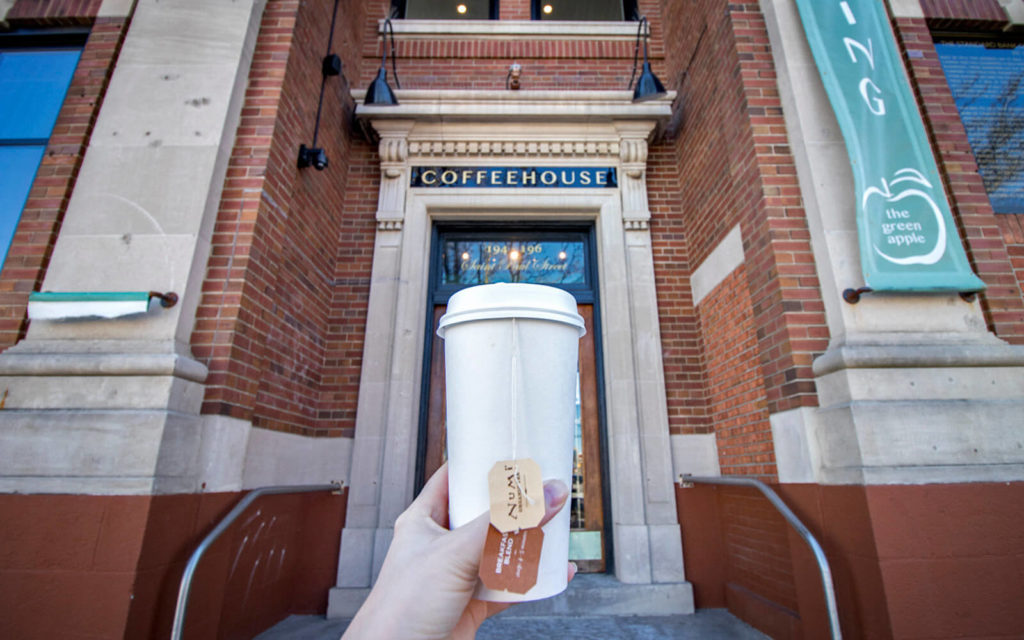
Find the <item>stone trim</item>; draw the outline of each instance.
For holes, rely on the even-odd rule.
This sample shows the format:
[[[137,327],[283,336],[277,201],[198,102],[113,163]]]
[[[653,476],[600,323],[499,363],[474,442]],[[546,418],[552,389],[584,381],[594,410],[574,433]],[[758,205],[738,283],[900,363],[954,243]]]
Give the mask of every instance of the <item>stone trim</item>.
[[[96,17],[101,18],[107,17],[112,18],[122,18],[130,16],[133,10],[135,0],[103,0]]]
[[[694,271],[690,279],[694,307],[698,306],[703,299],[710,293],[734,270],[744,263],[745,257],[743,249],[741,228],[737,224],[711,252],[708,256]]]
[[[716,436],[713,432],[708,434],[672,434],[671,443],[673,458],[673,471],[676,478],[683,474],[698,476],[717,476],[721,474]]]
[[[814,437],[814,422],[817,418],[817,408],[799,407],[769,416],[778,479],[779,483],[813,483],[818,481],[818,471],[820,467],[820,453]]]
[[[919,18],[924,18],[924,12],[919,0],[887,0],[892,14],[896,18],[904,17]]]
[[[408,40],[421,39],[470,40],[506,40],[510,38],[555,39],[619,40],[632,42],[636,39],[637,27],[635,22],[556,21],[512,20],[446,20],[401,19],[392,21],[396,39]],[[377,33],[382,34],[384,21],[379,20]]]
[[[348,484],[353,439],[345,437],[312,437],[253,427],[249,428],[240,488],[245,489],[274,485],[323,484],[337,481]],[[216,416],[204,416],[208,424],[217,420],[235,420]],[[232,460],[238,457],[236,450],[224,460]],[[207,468],[205,473],[212,474],[213,468]]]

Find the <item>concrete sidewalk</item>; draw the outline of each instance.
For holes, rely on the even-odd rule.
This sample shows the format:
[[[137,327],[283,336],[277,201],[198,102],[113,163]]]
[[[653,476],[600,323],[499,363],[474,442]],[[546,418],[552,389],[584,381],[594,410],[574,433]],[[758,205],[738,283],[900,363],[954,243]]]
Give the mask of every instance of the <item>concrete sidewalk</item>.
[[[477,635],[478,640],[497,640],[600,639],[604,638],[646,640],[677,639],[690,640],[763,640],[768,638],[722,609],[706,609],[690,615],[655,616],[514,616],[512,610],[486,621]],[[320,616],[291,616],[259,636],[254,640],[337,640],[347,627],[349,619],[328,620]]]

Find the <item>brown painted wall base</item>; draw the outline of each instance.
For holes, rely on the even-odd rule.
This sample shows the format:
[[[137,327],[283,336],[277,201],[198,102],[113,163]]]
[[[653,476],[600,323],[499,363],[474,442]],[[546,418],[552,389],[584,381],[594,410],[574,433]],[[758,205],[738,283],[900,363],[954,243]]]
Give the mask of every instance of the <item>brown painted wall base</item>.
[[[1020,638],[1024,626],[1024,483],[976,483],[949,485],[836,486],[782,485],[776,489],[823,545],[833,572],[844,638]],[[728,606],[733,613],[777,639],[827,637],[827,618],[817,566],[803,541],[780,519],[741,505],[758,498],[754,492],[736,488],[702,486],[676,490],[688,579],[694,584],[697,607]],[[778,534],[785,535],[788,567],[781,567]],[[750,531],[759,531],[761,543]]]
[[[0,638],[34,639],[119,638],[142,639],[168,637],[181,574],[186,561],[200,540],[240,498],[240,492],[191,495],[135,496],[0,495]],[[247,639],[291,613],[324,613],[327,590],[335,583],[339,537],[344,521],[346,496],[323,494],[267,496],[256,502],[207,552],[194,578],[186,632],[187,638]]]

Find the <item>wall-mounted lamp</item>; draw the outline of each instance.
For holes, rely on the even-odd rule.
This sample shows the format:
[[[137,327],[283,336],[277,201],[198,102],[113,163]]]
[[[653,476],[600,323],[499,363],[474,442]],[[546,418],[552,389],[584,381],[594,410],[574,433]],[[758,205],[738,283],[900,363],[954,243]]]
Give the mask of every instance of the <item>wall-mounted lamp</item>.
[[[640,75],[636,82],[633,98],[633,102],[640,102],[658,98],[667,94],[666,90],[660,81],[653,73],[648,58],[649,23],[646,17],[642,16],[639,22],[634,58],[634,64],[629,87],[633,89],[633,81],[636,76],[636,72],[641,36],[643,36],[644,59]]]
[[[317,147],[317,140],[325,88],[327,77],[340,75],[342,68],[341,58],[331,52],[338,5],[338,0],[335,1],[326,56],[322,59],[322,78],[312,144],[309,148],[301,143],[298,154],[297,167],[301,169],[312,166],[320,172],[328,167],[328,158],[323,148]]]
[[[390,17],[385,19],[383,27],[384,37],[382,60],[378,73],[366,92],[364,100],[364,105],[399,105],[397,98],[387,82],[386,62],[387,58],[387,35],[390,31],[392,65],[397,88],[401,88],[395,64],[395,39]]]

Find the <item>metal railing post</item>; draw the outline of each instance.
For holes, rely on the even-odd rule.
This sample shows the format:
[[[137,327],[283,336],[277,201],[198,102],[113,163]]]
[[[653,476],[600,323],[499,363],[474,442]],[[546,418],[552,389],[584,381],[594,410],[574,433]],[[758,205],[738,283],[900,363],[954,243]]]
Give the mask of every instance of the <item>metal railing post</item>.
[[[199,544],[191,556],[182,575],[173,621],[171,640],[181,640],[184,629],[184,623],[192,580],[198,564],[204,553],[212,544],[254,501],[266,495],[277,494],[318,492],[325,491],[340,491],[345,483],[337,482],[332,484],[270,486],[253,489],[245,495]]]
[[[679,480],[681,484],[692,483],[743,486],[753,487],[761,492],[809,546],[817,562],[827,605],[832,640],[841,640],[841,635],[835,590],[829,563],[821,546],[813,535],[774,491],[763,482],[752,478],[731,476],[711,477],[700,477],[681,474]]]

